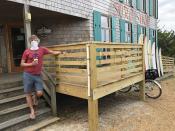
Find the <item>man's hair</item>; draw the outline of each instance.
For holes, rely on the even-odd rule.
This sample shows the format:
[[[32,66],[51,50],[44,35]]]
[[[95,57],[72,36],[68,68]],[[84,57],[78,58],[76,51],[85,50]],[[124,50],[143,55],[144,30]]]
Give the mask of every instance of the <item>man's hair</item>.
[[[40,38],[39,40],[38,36],[33,34],[33,36],[32,34],[30,38],[29,39],[30,42],[33,40],[39,41],[37,42],[40,43]]]

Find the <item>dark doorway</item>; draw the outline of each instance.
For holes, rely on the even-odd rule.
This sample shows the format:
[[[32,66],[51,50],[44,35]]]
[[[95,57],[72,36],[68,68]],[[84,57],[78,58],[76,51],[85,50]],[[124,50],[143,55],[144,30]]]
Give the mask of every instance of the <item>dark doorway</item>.
[[[24,28],[25,27],[21,26],[17,25],[19,26],[9,26],[9,36],[10,48],[11,64],[11,68],[12,72],[18,72],[22,71],[22,68],[20,66],[21,58],[23,53],[25,49],[25,39]]]

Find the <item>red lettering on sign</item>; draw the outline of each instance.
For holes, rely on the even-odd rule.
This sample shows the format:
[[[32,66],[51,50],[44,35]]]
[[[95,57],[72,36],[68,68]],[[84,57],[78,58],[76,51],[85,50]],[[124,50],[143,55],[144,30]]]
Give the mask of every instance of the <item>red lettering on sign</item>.
[[[134,9],[126,5],[116,2],[114,5],[114,7],[116,10],[116,16],[118,16],[122,18],[131,22],[134,22],[136,20],[138,24],[145,26],[147,26],[149,22],[149,17],[147,15],[140,12],[138,12]]]

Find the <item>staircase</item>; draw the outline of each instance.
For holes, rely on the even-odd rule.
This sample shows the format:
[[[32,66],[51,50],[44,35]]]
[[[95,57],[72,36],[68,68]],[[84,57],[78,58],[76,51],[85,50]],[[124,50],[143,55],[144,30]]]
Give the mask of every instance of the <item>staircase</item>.
[[[48,106],[48,105],[44,98],[40,98],[39,102],[39,106],[37,108],[37,116],[35,120],[30,120],[29,115],[30,111],[26,103],[25,94],[24,96],[22,80],[12,80],[14,81],[9,80],[4,82],[0,81],[0,130],[7,131],[15,131],[19,130],[24,131],[34,131],[40,129],[45,126],[47,126],[47,125],[57,121],[60,118],[52,116],[52,111],[50,106]]]

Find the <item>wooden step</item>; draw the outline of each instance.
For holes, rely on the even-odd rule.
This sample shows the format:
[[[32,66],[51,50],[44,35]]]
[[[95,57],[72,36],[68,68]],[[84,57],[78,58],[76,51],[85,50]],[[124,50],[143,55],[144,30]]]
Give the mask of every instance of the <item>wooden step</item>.
[[[27,108],[28,108],[28,106],[25,102],[25,104],[21,104],[21,105],[9,108],[5,109],[1,111],[0,112],[0,117],[2,115],[6,115],[6,114],[14,112],[20,110]],[[39,106],[42,102],[43,104],[45,101],[41,99],[39,102]]]
[[[21,95],[17,96],[4,99],[2,99],[0,100],[0,104],[1,104],[13,101],[18,100],[24,98],[25,98],[25,94],[23,95]]]
[[[0,90],[0,94],[6,93],[19,90],[23,89],[23,86],[18,87],[6,89],[2,89]]]
[[[0,123],[0,130],[3,130],[4,129],[12,126],[25,121],[28,120],[30,120],[29,115],[30,114],[28,114],[15,118],[14,118],[10,120],[6,121],[2,123]],[[38,110],[37,116],[44,114],[51,111],[51,109],[49,108],[43,108],[45,109]]]
[[[45,127],[53,123],[58,121],[60,118],[56,117],[50,117],[38,123],[28,127],[24,128],[18,131],[35,131]]]
[[[7,89],[17,87],[24,85],[23,84],[22,80],[13,81],[9,80],[9,82],[4,82],[0,83],[0,89]]]

